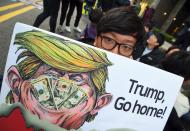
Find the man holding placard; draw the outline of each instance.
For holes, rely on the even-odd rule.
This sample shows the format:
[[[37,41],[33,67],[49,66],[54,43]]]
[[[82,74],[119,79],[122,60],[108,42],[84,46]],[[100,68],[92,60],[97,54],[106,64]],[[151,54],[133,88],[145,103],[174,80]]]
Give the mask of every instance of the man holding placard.
[[[133,13],[123,8],[117,8],[107,12],[99,24],[98,29],[98,34],[94,43],[97,47],[105,49],[111,52],[104,52],[94,47],[89,46],[76,41],[40,30],[30,26],[18,23],[15,27],[8,57],[4,78],[2,92],[0,99],[1,103],[10,103],[19,102],[31,112],[40,118],[45,119],[52,123],[60,126],[66,129],[76,129],[80,128],[85,131],[92,130],[99,130],[103,131],[111,129],[120,130],[124,129],[128,131],[162,131],[172,108],[183,79],[180,77],[146,65],[125,57],[131,57],[135,49],[136,43],[144,36],[144,28],[139,18]],[[47,129],[50,124],[43,125],[44,120],[39,123],[39,129]],[[93,122],[87,123],[85,121],[93,120]],[[109,75],[109,82],[105,82],[108,77]],[[98,112],[98,117],[94,119]],[[111,65],[111,68],[106,68]]]
[[[141,41],[144,35],[144,28],[140,18],[136,15],[137,14],[128,8],[115,8],[111,10],[105,13],[106,14],[102,17],[97,26],[97,36],[94,43],[95,46],[103,49],[107,50],[116,54],[122,55],[126,57],[132,57],[132,54],[135,49],[136,43],[139,41]]]

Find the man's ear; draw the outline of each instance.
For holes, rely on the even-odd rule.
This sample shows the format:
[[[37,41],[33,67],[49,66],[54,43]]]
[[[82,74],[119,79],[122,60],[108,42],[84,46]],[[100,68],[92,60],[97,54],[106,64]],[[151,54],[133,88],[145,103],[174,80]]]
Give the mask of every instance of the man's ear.
[[[108,93],[104,94],[99,97],[98,98],[96,102],[96,104],[94,108],[90,113],[92,115],[96,114],[99,110],[107,105],[111,102],[112,98],[112,94]]]
[[[100,49],[100,42],[102,41],[99,41],[99,36],[96,36],[94,41],[94,45],[95,47],[99,47]]]
[[[96,36],[93,44],[96,48],[97,46],[97,36]]]
[[[8,69],[7,74],[7,78],[9,85],[12,90],[13,96],[15,101],[17,101],[19,98],[19,93],[20,95],[19,90],[19,86],[21,83],[22,79],[16,67],[14,66],[12,66]]]

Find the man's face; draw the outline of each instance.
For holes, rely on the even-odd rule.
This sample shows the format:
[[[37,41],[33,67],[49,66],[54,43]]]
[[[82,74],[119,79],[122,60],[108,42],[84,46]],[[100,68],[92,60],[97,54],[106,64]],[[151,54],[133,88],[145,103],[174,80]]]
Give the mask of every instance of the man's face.
[[[122,55],[126,57],[131,57],[131,55],[134,49],[136,42],[136,38],[132,36],[128,35],[124,35],[113,32],[108,32],[110,33],[103,33],[100,35],[96,37],[94,44],[95,46],[109,51],[116,54]]]
[[[147,40],[147,41],[149,48],[153,49],[154,48],[160,44],[157,42],[157,37],[155,35],[151,35]]]
[[[41,119],[47,120],[54,124],[56,124],[66,129],[76,129],[80,127],[84,122],[88,114],[90,114],[94,107],[95,107],[96,99],[95,89],[90,85],[89,74],[87,73],[71,73],[65,72],[52,68],[48,66],[44,65],[45,66],[41,66],[31,79],[27,80],[23,80],[20,85],[20,102],[28,109],[34,114],[39,116],[40,120]]]

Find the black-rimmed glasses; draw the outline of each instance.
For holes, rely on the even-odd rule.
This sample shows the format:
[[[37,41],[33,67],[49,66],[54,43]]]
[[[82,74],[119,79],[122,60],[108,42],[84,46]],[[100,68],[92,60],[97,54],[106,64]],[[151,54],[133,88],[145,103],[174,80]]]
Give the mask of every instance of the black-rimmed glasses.
[[[127,56],[127,57],[131,55],[134,49],[135,48],[128,44],[119,43],[117,42],[113,39],[109,37],[105,36],[101,36],[103,35],[99,36],[101,37],[101,44],[102,48],[103,48],[110,51],[112,50],[117,46],[118,46],[118,50],[119,54],[124,55],[122,56]]]

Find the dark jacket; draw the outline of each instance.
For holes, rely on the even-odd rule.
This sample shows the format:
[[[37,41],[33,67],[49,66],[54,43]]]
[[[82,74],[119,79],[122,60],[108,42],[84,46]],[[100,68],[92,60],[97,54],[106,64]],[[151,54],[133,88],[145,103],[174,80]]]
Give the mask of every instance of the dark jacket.
[[[115,0],[98,0],[98,5],[101,6],[101,7],[103,11],[104,12],[105,12],[115,7]]]
[[[140,57],[140,62],[150,65],[154,66],[158,66],[165,56],[165,53],[158,48],[157,48],[155,49],[154,49],[149,53]]]
[[[190,31],[187,29],[190,28],[190,27],[186,27],[180,32],[178,33],[180,34],[178,34],[176,42],[174,44],[178,46],[183,50],[187,50],[186,49],[190,44]]]
[[[135,60],[139,58],[141,59],[139,61],[146,64],[154,66],[158,66],[165,56],[165,52],[160,49],[161,48],[156,48],[151,51],[151,52],[147,54],[142,56],[143,53],[146,47],[146,45],[141,43],[138,44],[140,45],[137,45],[136,49],[133,53],[133,59]]]
[[[185,131],[182,123],[181,122],[180,118],[179,118],[175,109],[173,108],[169,117],[165,126],[164,130],[162,131]]]
[[[137,43],[135,51],[133,53],[133,59],[136,60],[137,58],[141,58],[140,59],[139,61],[146,64],[154,66],[158,66],[162,60],[165,56],[165,52],[164,52],[159,48],[164,42],[164,38],[162,34],[153,34],[156,35],[157,39],[157,41],[159,44],[159,46],[155,47],[151,52],[147,54],[142,56],[142,55],[146,48],[148,44],[147,43],[147,39],[154,33],[150,32],[146,34],[144,38],[144,41]]]
[[[135,60],[140,57],[141,57],[146,47],[146,44],[142,42],[138,42],[136,45],[135,50],[134,50],[132,55],[134,60]]]
[[[136,43],[135,50],[134,50],[132,55],[134,60],[135,60],[140,57],[141,57],[147,45],[146,39],[147,40],[149,36],[148,34],[150,33],[146,33],[142,41],[139,41]]]

